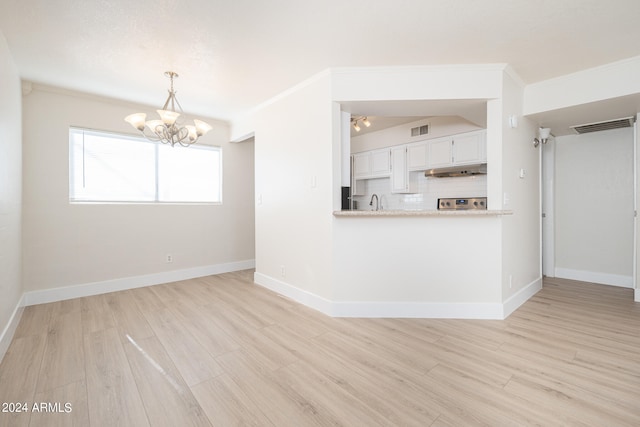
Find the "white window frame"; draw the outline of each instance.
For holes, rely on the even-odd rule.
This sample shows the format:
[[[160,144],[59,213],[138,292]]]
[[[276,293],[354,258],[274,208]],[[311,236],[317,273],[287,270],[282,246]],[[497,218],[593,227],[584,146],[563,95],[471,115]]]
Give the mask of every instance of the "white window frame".
[[[77,127],[69,127],[69,202],[72,204],[150,204],[173,205],[221,205],[223,202],[223,156],[222,147],[202,144],[197,144],[187,147],[172,147],[131,134],[106,131]],[[83,159],[76,159],[74,156],[74,146],[73,135],[78,132],[82,132],[99,136],[131,141],[133,143],[153,144],[155,146],[154,150],[155,162],[154,177],[155,185],[155,195],[153,199],[139,200],[97,199],[74,197],[75,193],[74,186],[75,178],[76,162],[83,162],[82,169],[84,165]],[[191,201],[187,200],[181,201],[161,200],[160,193],[160,181],[159,150],[166,148],[176,150],[199,150],[214,151],[218,153],[218,175],[217,180],[219,184],[218,192],[219,196],[217,201]]]

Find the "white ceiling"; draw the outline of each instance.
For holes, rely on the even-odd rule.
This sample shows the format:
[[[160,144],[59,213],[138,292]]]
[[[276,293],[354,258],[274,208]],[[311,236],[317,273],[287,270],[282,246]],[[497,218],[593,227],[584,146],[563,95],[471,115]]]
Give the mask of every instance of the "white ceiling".
[[[186,111],[227,120],[328,67],[449,64],[471,63],[509,63],[525,82],[530,83],[635,56],[640,55],[640,0],[323,0],[314,2],[295,0],[55,0],[1,0],[0,29],[4,35],[23,79],[153,105],[162,105],[168,84],[163,71],[173,70],[181,74],[175,84],[179,100]]]

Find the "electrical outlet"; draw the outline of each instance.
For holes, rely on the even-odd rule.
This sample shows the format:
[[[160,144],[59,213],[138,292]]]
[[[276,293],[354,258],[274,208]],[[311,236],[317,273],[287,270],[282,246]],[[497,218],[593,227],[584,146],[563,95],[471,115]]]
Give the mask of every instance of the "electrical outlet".
[[[281,276],[284,277],[286,276],[285,266],[281,266]]]
[[[171,263],[173,262],[173,258],[171,254],[167,254],[165,260],[166,263]]]
[[[511,290],[512,286],[512,275],[509,275],[509,287]]]

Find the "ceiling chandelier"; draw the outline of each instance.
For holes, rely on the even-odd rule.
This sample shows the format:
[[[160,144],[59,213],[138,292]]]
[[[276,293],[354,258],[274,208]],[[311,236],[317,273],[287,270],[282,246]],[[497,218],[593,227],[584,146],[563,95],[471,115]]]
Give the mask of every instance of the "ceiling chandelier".
[[[169,95],[163,107],[158,112],[160,119],[146,121],[146,113],[137,113],[127,116],[125,120],[142,133],[145,138],[151,141],[156,141],[173,146],[179,144],[186,147],[196,142],[200,136],[205,134],[213,128],[205,122],[195,119],[193,121],[195,125],[183,125],[181,116],[183,112],[182,108],[177,100],[173,85],[173,80],[178,77],[178,74],[172,71],[167,71],[164,75],[170,78],[170,86]],[[179,110],[180,111],[176,111],[176,104]]]

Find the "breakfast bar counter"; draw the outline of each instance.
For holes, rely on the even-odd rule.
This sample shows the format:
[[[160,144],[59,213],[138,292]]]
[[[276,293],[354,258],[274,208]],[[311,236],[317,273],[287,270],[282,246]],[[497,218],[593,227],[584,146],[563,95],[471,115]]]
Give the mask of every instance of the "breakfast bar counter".
[[[494,216],[511,215],[514,213],[509,210],[376,210],[342,210],[340,211],[334,211],[333,214],[336,217],[439,217],[444,216],[451,217],[462,216],[467,217],[484,216]]]

